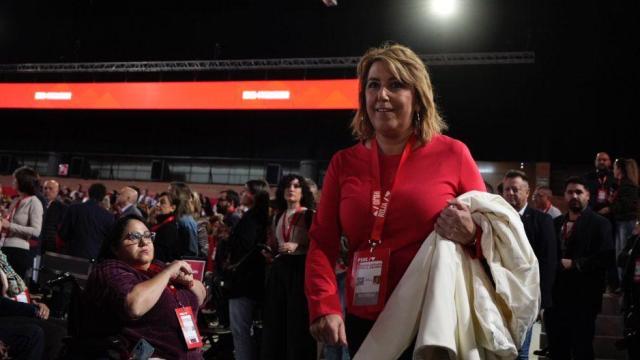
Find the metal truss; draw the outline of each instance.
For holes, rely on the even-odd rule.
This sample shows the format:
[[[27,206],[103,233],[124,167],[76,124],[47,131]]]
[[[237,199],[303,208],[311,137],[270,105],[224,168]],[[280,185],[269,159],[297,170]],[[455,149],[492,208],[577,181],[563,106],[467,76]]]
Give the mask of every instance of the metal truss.
[[[219,71],[266,70],[321,69],[355,68],[360,58],[356,57],[332,57],[330,58],[295,58],[273,59],[220,60],[123,62],[69,63],[36,63],[14,64],[0,64],[0,73],[149,73]],[[486,53],[469,53],[420,55],[428,66],[491,65],[510,64],[535,64],[535,52],[488,52]]]

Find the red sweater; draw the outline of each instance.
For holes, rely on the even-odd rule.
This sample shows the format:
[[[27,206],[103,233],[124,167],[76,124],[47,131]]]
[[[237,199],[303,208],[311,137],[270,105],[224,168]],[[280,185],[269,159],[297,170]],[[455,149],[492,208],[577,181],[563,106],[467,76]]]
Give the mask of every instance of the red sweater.
[[[382,246],[391,249],[387,297],[391,295],[422,243],[434,229],[434,225],[442,209],[447,205],[447,201],[471,190],[485,191],[484,182],[468,149],[463,143],[443,135],[435,136],[428,144],[413,150],[404,165],[404,178],[396,180],[395,188],[391,198],[382,235]],[[310,243],[306,264],[305,291],[308,301],[311,322],[324,315],[341,313],[334,268],[339,252],[341,234],[345,234],[349,241],[349,259],[355,250],[367,249],[374,219],[371,208],[372,181],[370,169],[370,150],[361,143],[335,153],[324,178],[321,203],[309,233]],[[380,161],[382,193],[388,189],[398,167],[401,155],[381,156]],[[347,312],[366,319],[375,320],[379,313],[352,309],[353,285],[349,276],[347,282]]]

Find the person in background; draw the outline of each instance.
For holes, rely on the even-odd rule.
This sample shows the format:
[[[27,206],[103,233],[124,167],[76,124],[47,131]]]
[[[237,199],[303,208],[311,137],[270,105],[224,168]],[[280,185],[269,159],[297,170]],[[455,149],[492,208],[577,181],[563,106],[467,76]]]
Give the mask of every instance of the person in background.
[[[265,259],[261,254],[258,245],[266,243],[268,224],[269,200],[268,185],[264,180],[251,180],[246,183],[240,203],[248,209],[234,228],[229,238],[230,256],[230,264],[225,270],[228,275],[231,286],[229,293],[229,303],[230,325],[232,333],[236,360],[254,360],[257,354],[257,344],[251,337],[254,312],[262,304],[264,297],[265,269]]]
[[[102,207],[101,203],[106,195],[106,187],[100,183],[94,183],[89,188],[89,200],[83,203],[72,204],[68,209],[62,222],[59,232],[60,237],[63,243],[63,253],[73,256],[91,259],[96,259],[99,253],[100,247],[104,239],[114,222],[114,215]]]
[[[134,215],[142,218],[143,216],[137,206],[138,193],[131,187],[123,187],[118,193],[116,200],[115,205],[118,211],[118,216],[123,217],[131,215]]]
[[[56,241],[58,228],[60,227],[68,206],[61,202],[59,198],[59,191],[60,187],[57,181],[53,180],[46,180],[43,185],[43,194],[45,199],[44,214],[42,230],[40,237],[42,246],[42,252],[48,251],[57,252],[57,248]]]
[[[188,185],[182,182],[171,182],[168,191],[173,201],[176,205],[176,210],[177,222],[179,231],[185,233],[189,237],[188,256],[198,256],[199,252],[197,224],[194,218],[194,209],[193,205],[192,192]]]
[[[11,265],[22,279],[30,278],[30,271],[33,259],[30,253],[30,247],[29,240],[36,238],[40,235],[42,226],[43,214],[43,207],[41,201],[35,196],[36,192],[39,187],[38,175],[34,170],[28,167],[21,167],[13,173],[14,186],[18,192],[18,196],[14,201],[11,206],[8,219],[2,218],[0,228],[6,235],[2,249]]]
[[[548,186],[538,186],[535,190],[532,197],[533,204],[536,209],[551,216],[554,219],[562,215],[561,211],[556,207],[552,204],[551,200],[553,196],[552,191]]]
[[[152,226],[151,230],[156,233],[156,238],[154,243],[155,255],[155,259],[168,263],[179,259],[189,254],[189,245],[190,239],[187,233],[178,229],[176,210],[177,208],[176,202],[171,198],[169,193],[165,192],[160,194],[156,207],[154,210],[155,216],[155,225]]]
[[[267,279],[263,324],[262,353],[261,359],[285,359],[292,360],[315,359],[317,355],[316,344],[309,331],[307,302],[304,293],[304,279],[305,263],[309,240],[307,234],[314,213],[315,201],[308,184],[302,176],[289,173],[280,180],[275,197],[276,212],[271,225],[271,240],[269,244],[276,254],[269,271]]]
[[[588,207],[590,194],[585,181],[578,177],[571,177],[565,181],[564,197],[569,209],[567,213],[555,219],[554,224],[559,243],[558,266],[552,292],[553,302],[552,307],[545,311],[545,322],[552,359],[594,359],[593,345],[596,317],[601,310],[606,270],[613,258],[613,249],[611,225],[609,221]]]

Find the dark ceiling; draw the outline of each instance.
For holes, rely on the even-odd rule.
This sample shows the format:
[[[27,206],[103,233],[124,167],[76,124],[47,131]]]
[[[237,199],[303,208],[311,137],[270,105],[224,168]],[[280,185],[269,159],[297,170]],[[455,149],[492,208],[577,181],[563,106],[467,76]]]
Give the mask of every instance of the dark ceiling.
[[[243,0],[171,2],[133,1],[84,1],[48,2],[29,0],[0,2],[0,63],[171,60],[359,56],[369,47],[390,39],[408,45],[421,54],[466,52],[535,51],[535,65],[435,66],[431,68],[439,103],[451,126],[449,134],[466,142],[477,159],[568,162],[591,161],[593,152],[606,149],[616,156],[640,157],[639,102],[640,13],[638,2],[589,0],[580,2],[491,0],[487,1],[460,0],[461,14],[451,19],[437,19],[427,11],[427,0],[338,0],[339,6],[327,9],[320,0],[251,1]],[[352,143],[347,129],[351,112],[118,112],[4,111],[0,112],[6,131],[21,135],[6,139],[0,148],[69,151],[108,151],[254,157],[307,157],[328,158],[333,151]],[[30,76],[29,81],[70,81],[71,75]],[[174,74],[152,80],[208,78],[206,74]],[[248,76],[257,79],[279,77],[278,72],[256,72]],[[149,134],[132,142],[118,133]],[[353,76],[353,70],[342,70],[332,76]],[[228,73],[227,78],[246,78],[248,74]],[[16,81],[16,76],[4,75],[4,81]],[[131,82],[141,78],[135,75],[125,78]],[[296,72],[283,77],[305,77]],[[288,137],[291,147],[281,146]],[[105,76],[95,76],[91,80],[100,81]]]

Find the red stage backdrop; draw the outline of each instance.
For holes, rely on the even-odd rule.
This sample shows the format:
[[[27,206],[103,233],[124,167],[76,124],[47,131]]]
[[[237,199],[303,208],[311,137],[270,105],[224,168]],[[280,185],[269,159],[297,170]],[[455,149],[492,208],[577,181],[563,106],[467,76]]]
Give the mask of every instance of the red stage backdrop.
[[[345,110],[357,108],[357,79],[341,80],[252,81],[200,82],[144,82],[122,83],[0,83],[0,108],[27,109],[86,109],[197,110]]]

